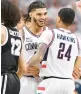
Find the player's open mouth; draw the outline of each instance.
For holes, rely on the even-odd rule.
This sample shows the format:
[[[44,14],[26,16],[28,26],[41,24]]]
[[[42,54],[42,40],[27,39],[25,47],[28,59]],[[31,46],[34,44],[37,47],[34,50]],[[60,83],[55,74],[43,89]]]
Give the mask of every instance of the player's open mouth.
[[[44,21],[39,21],[40,23],[44,23]]]

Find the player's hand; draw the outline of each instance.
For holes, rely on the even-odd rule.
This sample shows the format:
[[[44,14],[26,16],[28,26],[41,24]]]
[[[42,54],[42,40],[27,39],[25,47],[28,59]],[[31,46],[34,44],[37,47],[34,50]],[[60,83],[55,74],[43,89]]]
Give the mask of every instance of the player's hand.
[[[72,76],[73,74],[74,79],[79,79],[81,75],[81,68],[77,69],[78,68],[74,68],[73,72]]]
[[[34,66],[27,66],[27,70],[26,74],[31,75],[35,76],[33,77],[38,77],[39,75],[39,68],[38,68]]]

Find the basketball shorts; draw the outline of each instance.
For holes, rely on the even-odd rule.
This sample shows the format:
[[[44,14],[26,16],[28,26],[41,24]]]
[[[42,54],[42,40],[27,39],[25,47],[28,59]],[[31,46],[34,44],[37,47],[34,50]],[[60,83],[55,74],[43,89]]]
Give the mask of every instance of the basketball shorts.
[[[5,74],[1,75],[1,81],[2,79],[1,86],[1,94],[19,94],[20,88],[20,81],[17,75],[16,74],[8,73],[9,74]]]

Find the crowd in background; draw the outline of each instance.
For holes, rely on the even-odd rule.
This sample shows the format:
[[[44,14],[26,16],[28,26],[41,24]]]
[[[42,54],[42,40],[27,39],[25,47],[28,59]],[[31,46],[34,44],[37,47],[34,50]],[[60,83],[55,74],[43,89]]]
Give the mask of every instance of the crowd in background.
[[[78,0],[40,0],[46,4],[48,11],[48,19],[47,26],[50,28],[55,28],[56,17],[58,13],[59,10],[64,7],[68,7],[73,8],[76,14],[75,20],[74,21],[70,28],[71,31],[76,33],[78,36],[79,37],[81,38],[81,10],[79,11],[77,11],[76,6],[74,2],[75,1],[80,1]],[[37,0],[8,0],[12,2],[17,6],[18,6],[20,10],[23,14],[27,14],[27,10],[30,3],[34,1],[39,1]],[[75,87],[76,85],[76,89],[78,92],[79,93],[75,92],[77,93],[75,94],[81,94],[81,80],[78,80],[77,82],[76,80]],[[80,6],[81,8],[81,3]]]

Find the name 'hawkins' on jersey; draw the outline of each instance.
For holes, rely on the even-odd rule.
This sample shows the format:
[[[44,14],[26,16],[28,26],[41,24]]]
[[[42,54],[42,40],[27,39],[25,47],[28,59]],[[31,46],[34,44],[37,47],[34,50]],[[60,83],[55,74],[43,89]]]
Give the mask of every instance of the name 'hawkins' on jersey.
[[[65,78],[72,78],[72,74],[74,66],[75,61],[77,56],[78,56],[78,53],[79,49],[77,49],[81,46],[78,45],[78,40],[75,35],[68,30],[60,28],[58,29],[53,29],[53,31],[54,35],[54,40],[53,38],[52,43],[49,47],[45,55],[46,58],[42,61],[42,67],[40,71],[40,77],[49,76],[53,76]],[[41,42],[43,42],[47,44],[48,46],[48,41],[51,36],[46,37],[48,38],[46,39],[41,39]],[[44,31],[43,35],[46,35],[47,32],[52,35],[53,35],[53,34],[50,33],[52,33],[51,30],[49,31],[48,32],[47,30],[45,34],[45,31]],[[46,41],[47,40],[47,43]]]
[[[23,49],[25,60],[26,64],[29,60],[34,54],[37,50],[39,42],[38,41],[40,37],[40,35],[36,35],[31,32],[27,27],[23,27],[23,32],[22,30],[23,34]]]

